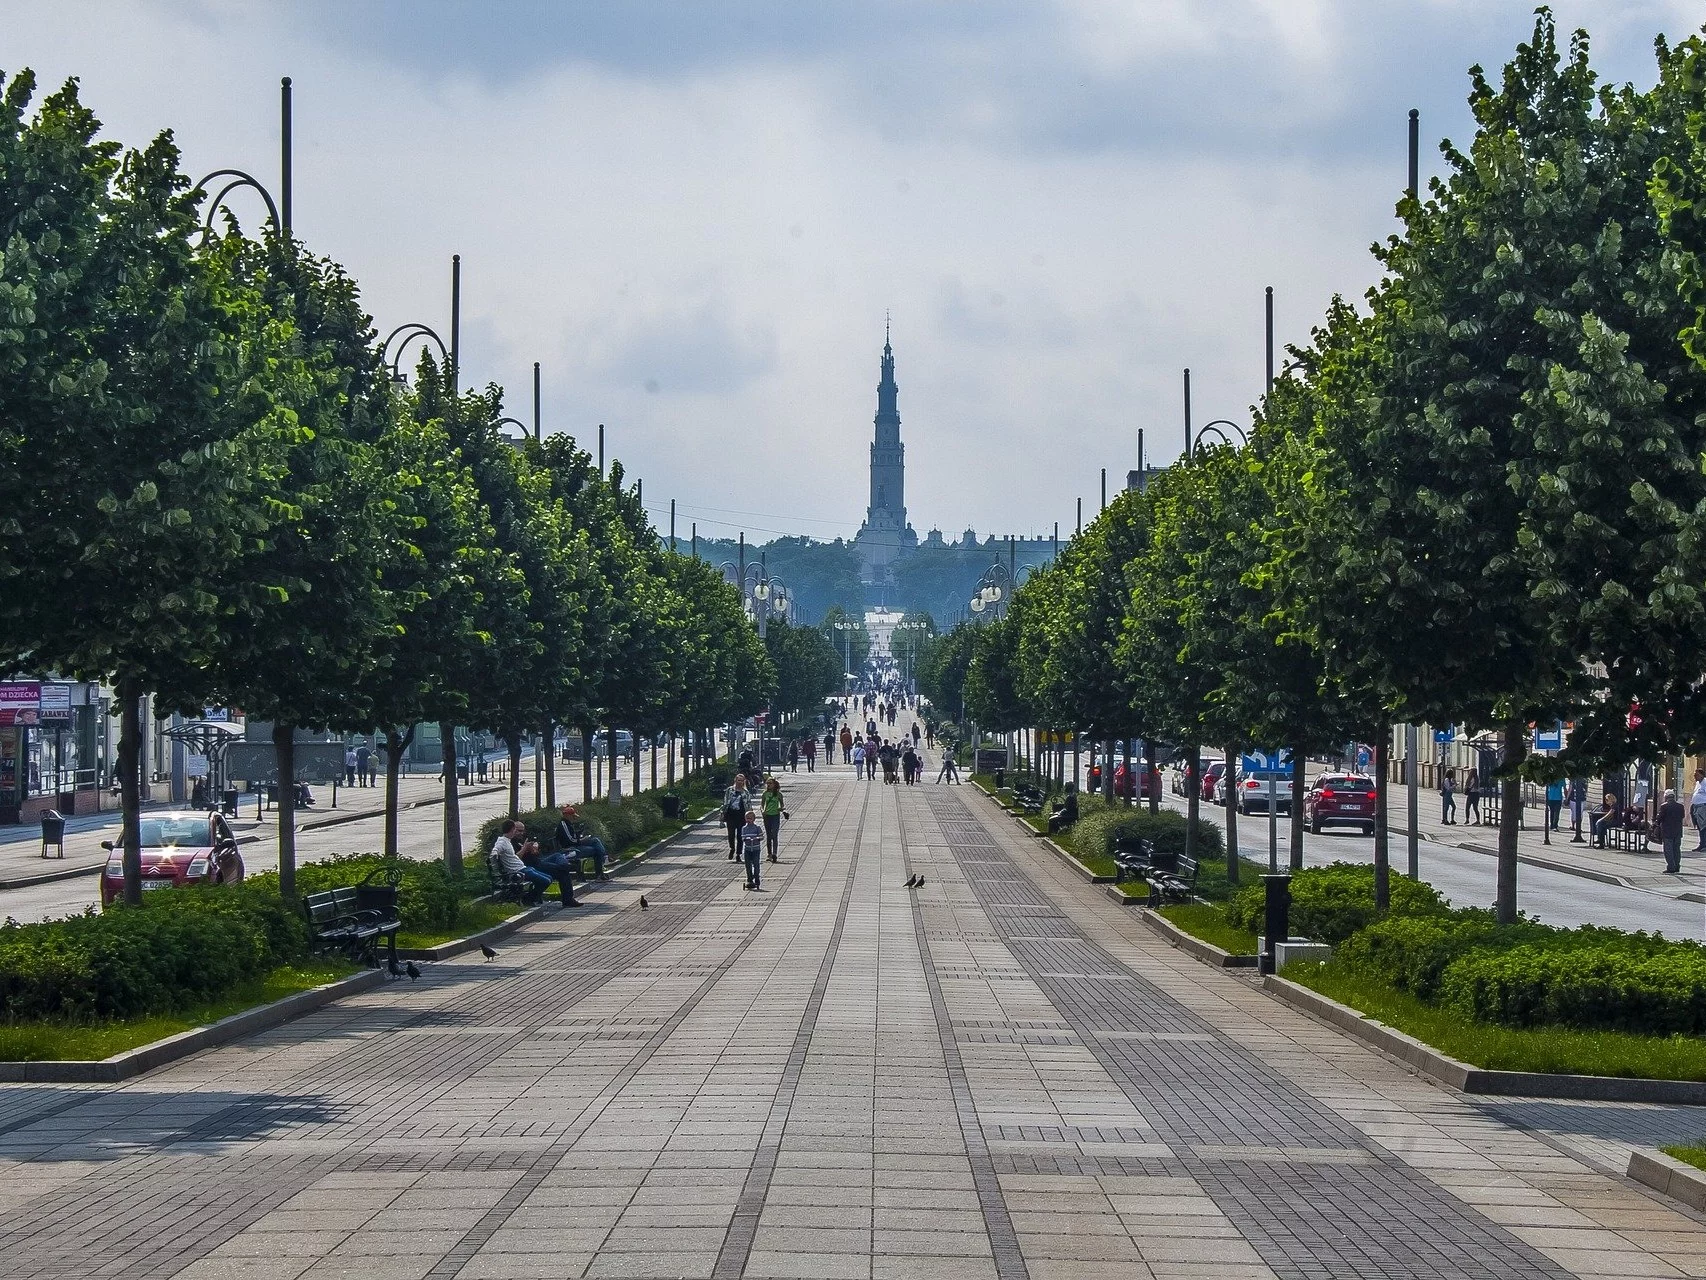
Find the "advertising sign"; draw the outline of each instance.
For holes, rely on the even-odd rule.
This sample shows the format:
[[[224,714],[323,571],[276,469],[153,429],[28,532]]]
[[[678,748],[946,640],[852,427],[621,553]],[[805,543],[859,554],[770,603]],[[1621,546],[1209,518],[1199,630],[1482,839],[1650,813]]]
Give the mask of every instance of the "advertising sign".
[[[0,725],[38,725],[40,721],[40,708],[42,687],[39,682],[9,682],[0,684]]]
[[[54,723],[69,723],[72,719],[72,686],[65,684],[45,684],[40,687],[39,704],[40,719],[43,724]]]

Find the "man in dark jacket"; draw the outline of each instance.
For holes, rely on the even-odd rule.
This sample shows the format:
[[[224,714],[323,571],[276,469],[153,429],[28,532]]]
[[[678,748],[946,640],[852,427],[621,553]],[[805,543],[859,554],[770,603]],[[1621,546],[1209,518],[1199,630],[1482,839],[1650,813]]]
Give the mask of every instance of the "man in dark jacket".
[[[1663,793],[1663,800],[1657,811],[1655,826],[1663,847],[1666,874],[1680,874],[1681,843],[1683,835],[1685,814],[1684,806],[1677,800],[1675,791],[1668,789]]]
[[[561,818],[555,833],[557,846],[560,851],[570,854],[577,862],[582,858],[590,856],[595,860],[595,872],[599,880],[608,880],[605,867],[607,854],[605,845],[580,818],[577,808],[573,805],[563,805],[561,811]]]

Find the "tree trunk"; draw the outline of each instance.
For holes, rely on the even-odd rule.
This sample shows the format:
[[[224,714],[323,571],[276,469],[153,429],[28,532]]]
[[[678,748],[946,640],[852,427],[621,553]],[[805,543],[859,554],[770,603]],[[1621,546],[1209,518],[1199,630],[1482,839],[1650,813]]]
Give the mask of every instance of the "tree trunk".
[[[641,791],[641,760],[642,754],[640,744],[641,736],[638,730],[631,730],[631,774],[632,780],[631,791],[634,796],[638,796]]]
[[[1144,746],[1144,754],[1143,777],[1139,787],[1149,787],[1149,809],[1152,814],[1158,813],[1160,802],[1160,789],[1158,784],[1151,784],[1157,773],[1154,738],[1146,735]],[[1141,788],[1138,794],[1141,800],[1142,792]]]
[[[584,727],[581,731],[583,746],[583,779],[582,802],[588,802],[595,798],[593,787],[592,759],[593,743],[593,730]]]
[[[508,750],[509,770],[508,788],[509,814],[513,817],[519,816],[521,745],[521,733],[519,729],[513,729],[505,736]]]
[[[1201,747],[1193,742],[1187,749],[1187,826],[1185,838],[1185,857],[1196,858],[1201,786]]]
[[[1225,749],[1225,767],[1220,786],[1221,798],[1225,813],[1225,828],[1226,870],[1229,884],[1239,884],[1240,861],[1238,848],[1235,770],[1240,754],[1237,744],[1229,744]]]
[[[384,853],[387,858],[397,858],[399,846],[398,823],[399,780],[402,754],[412,742],[416,728],[412,724],[406,735],[398,735],[393,727],[386,732],[387,753],[384,810]]]
[[[1501,810],[1498,841],[1496,917],[1499,924],[1514,924],[1517,918],[1518,823],[1521,817],[1521,780],[1517,771],[1526,757],[1528,743],[1526,722],[1519,717],[1507,721],[1504,729],[1503,774],[1500,780]]]
[[[554,811],[557,807],[555,783],[556,754],[555,749],[555,725],[553,720],[547,719],[544,730],[546,759],[545,768],[545,807]]]
[[[280,896],[287,902],[295,900],[296,845],[295,814],[295,783],[296,773],[294,760],[295,728],[293,724],[275,721],[273,726],[278,794],[276,813],[278,825],[278,871]]]
[[[441,756],[443,772],[444,797],[442,830],[443,834],[443,857],[447,871],[453,878],[460,878],[463,870],[463,855],[460,820],[455,727],[453,723],[441,722],[439,726],[441,738]]]
[[[139,766],[142,732],[140,705],[142,695],[135,681],[120,681],[117,691],[120,708],[120,733],[117,756],[121,795],[121,856],[123,875],[123,900],[127,906],[139,906],[141,901],[141,849],[140,826],[141,783]]]
[[[1303,798],[1305,790],[1305,752],[1301,746],[1294,745],[1291,751],[1293,768],[1291,784],[1289,839],[1289,865],[1293,872],[1304,868],[1304,847]],[[1269,803],[1275,803],[1277,798],[1271,798]]]
[[[1141,800],[1141,788],[1134,788],[1133,783],[1132,761],[1130,740],[1129,736],[1122,739],[1122,759],[1126,776],[1126,787],[1127,795],[1124,802],[1128,805]]]
[[[1385,726],[1377,739],[1374,754],[1375,794],[1375,807],[1373,852],[1375,881],[1374,886],[1376,911],[1385,912],[1390,904],[1390,852],[1387,813],[1388,791],[1388,760],[1391,735],[1391,726]]]

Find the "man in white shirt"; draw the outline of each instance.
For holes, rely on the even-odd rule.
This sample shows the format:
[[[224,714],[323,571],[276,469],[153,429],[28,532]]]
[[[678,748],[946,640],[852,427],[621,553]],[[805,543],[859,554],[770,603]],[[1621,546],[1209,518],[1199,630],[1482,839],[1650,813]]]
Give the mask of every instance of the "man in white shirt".
[[[535,884],[540,894],[555,881],[558,885],[562,905],[566,908],[580,905],[573,896],[571,875],[565,867],[555,875],[545,870],[527,865],[517,850],[514,840],[526,832],[523,824],[513,819],[505,821],[491,851],[491,859],[505,875],[521,877]]]
[[[1706,851],[1706,769],[1698,769],[1695,775],[1695,783],[1690,802],[1690,816],[1698,834],[1698,843],[1695,852]]]

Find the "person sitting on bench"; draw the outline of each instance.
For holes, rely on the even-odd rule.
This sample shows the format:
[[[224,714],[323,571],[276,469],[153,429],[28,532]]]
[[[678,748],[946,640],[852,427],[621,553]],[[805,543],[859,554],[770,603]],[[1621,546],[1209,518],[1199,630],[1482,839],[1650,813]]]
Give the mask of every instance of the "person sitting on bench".
[[[1063,802],[1050,816],[1048,822],[1049,835],[1071,827],[1078,819],[1078,801],[1076,783],[1067,783]]]
[[[561,807],[561,819],[555,833],[557,844],[560,850],[582,857],[593,857],[595,864],[595,873],[598,879],[607,880],[606,866],[607,850],[604,844],[579,817],[577,808],[570,803]]]

